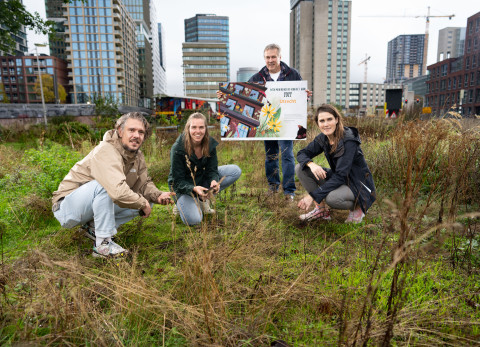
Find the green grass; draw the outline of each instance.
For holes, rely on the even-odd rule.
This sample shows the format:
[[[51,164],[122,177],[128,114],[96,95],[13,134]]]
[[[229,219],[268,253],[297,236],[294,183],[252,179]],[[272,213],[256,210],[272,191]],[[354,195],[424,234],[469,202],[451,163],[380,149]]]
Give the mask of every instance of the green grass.
[[[76,141],[74,151],[67,136],[63,145],[52,141],[0,144],[0,225],[2,266],[0,270],[0,344],[5,345],[25,344],[148,345],[182,346],[190,345],[263,346],[281,338],[292,346],[379,345],[389,333],[389,345],[475,345],[480,337],[479,219],[462,217],[463,212],[477,211],[479,206],[471,203],[475,198],[470,175],[456,187],[466,187],[462,196],[451,195],[449,187],[455,180],[444,183],[442,172],[420,176],[408,186],[406,176],[403,150],[392,145],[406,135],[389,124],[367,123],[359,123],[364,142],[363,150],[377,180],[378,198],[361,225],[343,224],[347,212],[334,210],[332,222],[300,223],[296,206],[288,204],[281,195],[270,199],[265,196],[264,157],[263,142],[224,142],[218,149],[220,164],[237,163],[244,173],[234,188],[220,194],[215,203],[217,215],[205,217],[201,226],[188,227],[172,214],[172,206],[156,206],[148,219],[136,218],[119,229],[117,241],[132,251],[131,258],[116,260],[101,260],[90,257],[92,242],[82,236],[80,228],[62,229],[51,213],[51,193],[76,160],[85,156],[95,143]],[[176,136],[160,134],[146,142],[144,148],[151,175],[160,189],[167,189],[169,150]],[[428,231],[437,224],[442,199],[448,202],[443,208],[444,223],[435,232]],[[462,169],[471,170],[479,162],[473,160]],[[295,153],[308,143],[299,141],[295,145]],[[403,141],[421,141],[410,133]],[[417,158],[428,155],[417,145]],[[317,163],[327,166],[322,156]],[[441,168],[442,158],[434,166]],[[458,156],[457,165],[464,165]],[[404,199],[411,192],[411,200]]]

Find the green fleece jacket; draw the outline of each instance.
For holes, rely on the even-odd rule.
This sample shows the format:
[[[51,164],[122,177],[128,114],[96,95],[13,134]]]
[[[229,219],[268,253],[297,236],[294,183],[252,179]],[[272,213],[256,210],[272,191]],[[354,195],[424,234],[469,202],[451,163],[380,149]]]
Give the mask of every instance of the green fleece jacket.
[[[182,133],[177,139],[171,149],[170,158],[171,156],[171,164],[168,182],[169,186],[177,195],[186,194],[191,194],[195,186],[202,186],[208,188],[213,180],[219,181],[218,163],[216,148],[219,143],[213,138],[209,137],[209,156],[198,159],[194,152],[189,158],[184,146],[184,138]],[[190,167],[188,166],[187,159],[189,163]]]

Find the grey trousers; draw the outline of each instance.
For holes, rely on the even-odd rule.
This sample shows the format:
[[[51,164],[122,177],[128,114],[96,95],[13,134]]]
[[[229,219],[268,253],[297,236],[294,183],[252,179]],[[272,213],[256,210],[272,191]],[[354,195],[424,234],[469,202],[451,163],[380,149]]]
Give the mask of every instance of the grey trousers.
[[[355,204],[355,198],[353,193],[347,185],[343,185],[329,193],[325,199],[325,201],[331,208],[343,210],[354,210]],[[317,180],[309,168],[307,167],[303,171],[300,164],[297,164],[295,168],[295,172],[300,182],[305,189],[309,193],[315,191],[319,186],[323,185],[327,181],[323,180]]]

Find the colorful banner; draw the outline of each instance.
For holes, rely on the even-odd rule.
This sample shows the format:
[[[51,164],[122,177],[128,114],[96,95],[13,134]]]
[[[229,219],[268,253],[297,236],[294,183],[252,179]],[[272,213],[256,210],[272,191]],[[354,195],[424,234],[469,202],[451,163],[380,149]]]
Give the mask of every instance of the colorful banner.
[[[222,140],[290,140],[306,138],[307,118],[307,81],[283,81],[279,82],[268,82],[264,85],[255,83],[229,82],[220,85],[220,127]]]

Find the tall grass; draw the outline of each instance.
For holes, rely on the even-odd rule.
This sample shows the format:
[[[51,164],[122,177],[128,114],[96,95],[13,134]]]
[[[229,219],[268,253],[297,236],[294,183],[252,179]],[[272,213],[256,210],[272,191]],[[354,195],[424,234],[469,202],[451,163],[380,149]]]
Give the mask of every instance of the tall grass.
[[[186,227],[172,214],[171,207],[156,206],[151,218],[134,220],[120,229],[118,242],[132,250],[132,257],[125,259],[100,261],[89,256],[91,244],[76,230],[61,229],[48,211],[35,213],[16,204],[13,208],[21,223],[0,224],[3,257],[0,272],[0,342],[7,345],[21,343],[73,345],[264,346],[280,340],[294,346],[425,345],[476,345],[480,336],[480,295],[478,284],[480,258],[478,251],[479,234],[478,193],[480,156],[478,149],[479,134],[475,126],[466,128],[461,121],[437,120],[392,122],[378,119],[354,119],[363,139],[363,147],[378,189],[378,199],[362,225],[344,225],[345,211],[333,211],[333,222],[300,223],[295,207],[279,196],[267,197],[263,166],[264,151],[262,142],[224,142],[219,147],[220,164],[237,163],[244,173],[236,186],[236,193],[224,192],[215,200],[217,215],[206,217],[199,227]],[[6,181],[18,167],[36,173],[40,165],[47,174],[52,157],[40,150],[12,152],[10,146],[0,145],[0,160],[9,164],[0,168],[0,183]],[[143,148],[153,179],[164,189],[169,166],[169,149],[176,136],[158,133],[145,143]],[[97,143],[65,140],[64,145],[84,155]],[[38,185],[25,183],[31,190],[18,194],[32,200],[32,194],[43,194]],[[13,220],[13,214],[0,205],[2,220]],[[55,169],[68,171],[70,164],[64,161]],[[17,231],[31,224],[28,235]],[[24,249],[21,238],[35,245]],[[298,141],[294,147],[299,150],[307,143]],[[47,225],[34,222],[41,218],[50,221]],[[308,132],[310,141],[316,135]]]

